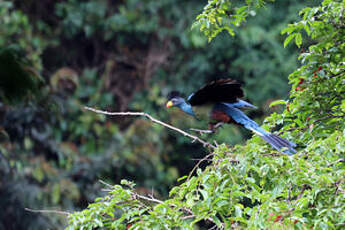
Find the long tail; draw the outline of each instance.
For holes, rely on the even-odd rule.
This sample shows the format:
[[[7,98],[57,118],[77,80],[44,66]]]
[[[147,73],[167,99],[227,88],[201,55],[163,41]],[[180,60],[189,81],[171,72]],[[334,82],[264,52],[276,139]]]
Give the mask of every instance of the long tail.
[[[292,155],[296,153],[297,151],[293,148],[296,147],[296,144],[288,141],[274,134],[266,132],[268,133],[259,136],[264,139],[267,142],[274,148],[279,151],[289,155]],[[288,148],[285,150],[281,151],[282,148]]]
[[[260,127],[256,122],[252,120],[248,117],[239,109],[236,107],[240,107],[237,104],[233,105],[229,103],[220,103],[215,106],[215,109],[226,112],[231,118],[239,124],[243,125],[246,128],[252,131],[257,134],[267,142],[274,148],[280,152],[290,155],[294,155],[297,151],[293,148],[297,145],[284,139],[265,130]],[[287,148],[286,150],[282,150],[282,148]]]

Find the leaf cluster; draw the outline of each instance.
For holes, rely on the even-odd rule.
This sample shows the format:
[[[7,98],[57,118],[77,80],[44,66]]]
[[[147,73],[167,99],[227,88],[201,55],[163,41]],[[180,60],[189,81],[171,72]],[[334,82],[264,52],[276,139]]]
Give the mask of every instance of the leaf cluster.
[[[256,0],[236,1],[227,0],[223,1],[217,0],[209,0],[204,8],[202,13],[197,16],[193,27],[197,27],[207,36],[210,42],[214,38],[221,32],[225,30],[232,36],[236,35],[235,34],[234,29],[242,25],[246,20],[248,16],[255,16],[256,13],[255,10],[264,6],[268,2],[274,2],[274,0]]]

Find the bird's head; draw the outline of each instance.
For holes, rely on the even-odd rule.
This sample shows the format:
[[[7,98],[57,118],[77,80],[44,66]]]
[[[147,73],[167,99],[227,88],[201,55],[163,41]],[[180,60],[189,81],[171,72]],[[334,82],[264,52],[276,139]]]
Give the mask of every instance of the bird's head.
[[[172,91],[168,96],[168,102],[166,103],[166,107],[168,108],[173,107],[177,107],[187,114],[192,116],[196,118],[197,120],[197,118],[193,110],[191,105],[185,101],[185,100],[178,91]]]
[[[182,105],[186,103],[185,102],[184,98],[182,98],[180,93],[176,91],[171,92],[168,96],[168,102],[166,104],[166,108],[174,107],[177,106],[175,107],[180,107],[180,109]]]

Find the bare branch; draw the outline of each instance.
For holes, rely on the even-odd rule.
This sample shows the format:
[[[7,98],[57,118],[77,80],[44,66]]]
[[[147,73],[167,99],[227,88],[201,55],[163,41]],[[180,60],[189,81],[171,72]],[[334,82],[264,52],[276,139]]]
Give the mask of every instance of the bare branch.
[[[113,188],[113,186],[109,184],[102,180],[99,180],[99,182],[106,186],[110,188]]]
[[[303,195],[305,191],[308,187],[307,185],[303,185],[302,189],[301,190],[296,199],[297,200],[299,200]]]
[[[192,142],[198,141],[199,143],[203,144],[204,147],[209,147],[213,149],[217,148],[216,147],[208,142],[203,140],[196,136],[190,134],[180,129],[168,124],[154,118],[150,115],[146,113],[142,112],[112,112],[104,111],[85,106],[84,109],[95,112],[95,113],[107,115],[112,116],[142,116],[147,118],[153,122],[161,125],[165,127],[180,133],[185,136],[190,138],[193,140]]]
[[[319,119],[316,120],[312,123],[314,124],[324,120],[326,120],[330,118],[344,118],[345,116],[343,115],[335,115],[329,114],[331,115],[328,115]],[[303,128],[299,127],[294,127],[286,130],[280,131],[277,135],[279,136],[284,133],[287,132],[288,132],[296,130],[307,130],[307,127]]]
[[[190,131],[194,131],[200,133],[201,134],[214,133],[214,131],[210,130],[204,130],[198,129],[190,128]]]
[[[343,74],[345,74],[345,71],[342,71],[336,74],[331,74],[330,78],[332,78],[337,77]]]
[[[134,198],[148,201],[155,203],[163,204],[164,202],[155,198],[152,196],[153,197],[149,197],[141,195],[140,195],[137,193],[133,192],[133,196]]]
[[[192,175],[197,168],[199,168],[200,164],[205,161],[209,159],[210,157],[214,156],[214,153],[211,153],[207,155],[203,158],[197,162],[197,163],[189,174],[188,178],[186,179],[189,180]]]
[[[144,196],[139,194],[135,192],[132,192],[132,198],[136,200],[145,200],[151,202],[160,204],[164,204],[164,202],[155,198],[151,195],[149,196],[151,197]],[[192,210],[183,207],[181,208],[176,205],[172,204],[168,204],[168,206],[172,207],[177,208],[190,215],[183,217],[181,218],[183,219],[188,219],[196,217],[192,211]],[[214,224],[216,224],[212,218],[211,217],[207,217],[206,220]]]
[[[37,213],[43,213],[47,214],[51,213],[63,215],[67,216],[71,214],[71,213],[65,211],[53,210],[36,210],[28,208],[25,208],[25,210],[30,212]]]
[[[192,138],[193,142],[197,141],[202,144],[203,144],[204,147],[211,147],[209,148],[214,149],[217,147],[208,142],[203,140],[196,136],[190,134],[180,129],[168,124],[154,118],[150,115],[146,113],[142,112],[112,112],[104,111],[96,109],[89,107],[84,107],[84,109],[95,112],[95,113],[107,115],[112,116],[142,116],[147,118],[153,122],[175,131],[187,137]],[[132,198],[138,200],[145,200],[151,202],[160,204],[164,204],[164,202],[153,197],[153,195],[150,195],[150,197],[144,196],[134,192],[132,194]],[[186,208],[180,208],[178,206],[171,204],[167,204],[171,207],[173,207],[178,208],[184,212],[188,214],[188,215],[189,216],[183,217],[187,219],[195,217],[194,213],[190,209]],[[201,163],[202,162],[206,160],[210,157],[214,155],[214,153],[211,153],[198,162],[193,169],[189,176],[189,178],[192,174]],[[212,218],[208,217],[206,220],[216,225]],[[101,183],[108,187],[112,186],[108,184],[103,181],[101,181]],[[106,191],[110,191],[107,188]]]
[[[195,215],[190,215],[186,216],[180,218],[183,220],[192,219],[196,217]]]

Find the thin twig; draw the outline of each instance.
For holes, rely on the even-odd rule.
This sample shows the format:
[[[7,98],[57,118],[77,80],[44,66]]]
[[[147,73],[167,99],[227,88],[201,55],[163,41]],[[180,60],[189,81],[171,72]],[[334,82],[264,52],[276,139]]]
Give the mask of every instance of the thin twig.
[[[217,227],[219,226],[215,225],[214,226],[209,229],[210,230],[214,230],[219,228]]]
[[[220,122],[218,123],[211,128],[213,129],[206,130],[198,129],[190,128],[191,131],[199,132],[201,134],[199,135],[210,133],[215,133],[218,128],[222,127],[223,124],[224,126],[224,122]]]
[[[133,197],[136,198],[137,198],[148,201],[155,203],[163,204],[164,202],[153,197],[154,196],[150,197],[144,196],[137,193],[133,192]]]
[[[99,180],[99,182],[106,186],[110,188],[113,188],[113,186],[109,184],[102,180]]]
[[[345,159],[343,158],[339,159],[337,161],[333,162],[332,162],[328,165],[328,167],[332,166],[336,164],[345,162]]]
[[[344,181],[341,179],[339,180],[335,183],[336,191],[335,192],[336,194],[340,192],[340,193],[344,193],[345,195],[345,191],[339,188],[339,185]]]
[[[164,202],[155,198],[152,196],[148,197],[146,196],[140,195],[137,193],[133,192],[132,197],[134,198],[138,198],[142,200],[150,201],[151,202],[160,204],[164,204]],[[167,204],[171,207],[178,208],[186,213],[190,214],[189,215],[189,216],[182,217],[187,219],[195,217],[194,213],[190,209],[186,208],[180,208],[176,205],[172,204]],[[214,224],[216,224],[211,217],[207,217],[206,220]]]
[[[322,118],[315,120],[314,123],[315,123],[331,118],[341,118],[345,117],[340,115],[338,116],[334,115],[330,114],[331,115],[328,115]]]
[[[181,220],[191,219],[197,217],[194,215],[190,215],[182,217],[181,216]]]
[[[278,152],[274,152],[270,153],[265,153],[261,155],[263,156],[267,156],[278,157],[284,155],[285,155],[285,154]]]
[[[196,169],[200,166],[201,163],[207,160],[209,160],[207,159],[214,155],[214,153],[211,153],[205,156],[205,157],[198,161],[196,165],[194,166],[187,179],[188,181]]]
[[[336,74],[332,74],[329,78],[332,78],[337,77],[343,74],[345,74],[345,71],[342,71]]]
[[[345,116],[341,115],[338,116],[334,115],[330,115],[332,114],[328,115],[319,119],[316,120],[312,123],[314,124],[324,120],[326,120],[330,118],[344,118]],[[300,129],[301,130],[306,130],[307,128],[308,127],[303,128],[299,127],[294,127],[286,130],[280,131],[277,135],[279,136],[284,133],[287,132],[288,132]]]
[[[291,201],[291,195],[292,185],[290,184],[289,188],[287,201],[290,203]]]
[[[298,200],[303,196],[304,192],[308,187],[307,185],[303,185],[303,186],[301,190],[296,199],[297,200]]]
[[[151,202],[160,204],[164,204],[164,202],[160,200],[153,197],[153,195],[149,195],[151,196],[149,197],[142,195],[139,194],[135,192],[132,192],[132,196],[131,196],[133,200],[145,200]],[[171,207],[177,208],[188,214],[188,216],[184,217],[186,219],[195,217],[194,213],[190,209],[186,208],[179,208],[177,205],[173,204],[166,204]],[[205,219],[213,224],[217,224],[213,221],[213,219],[209,217]],[[108,187],[114,187],[108,184],[103,181],[100,181],[100,182]],[[105,190],[109,191],[108,189]]]
[[[290,132],[296,130],[307,130],[307,128],[295,127],[289,129],[283,130],[276,134],[279,136],[282,134],[286,132]]]
[[[95,112],[95,113],[113,116],[142,116],[147,118],[153,122],[161,125],[165,127],[180,133],[185,136],[190,138],[194,141],[193,142],[197,141],[202,144],[203,144],[204,147],[209,147],[213,149],[217,148],[216,147],[210,143],[201,139],[198,137],[190,134],[180,129],[168,124],[154,118],[150,115],[146,113],[142,112],[111,112],[100,110],[85,106],[84,109]]]
[[[25,208],[25,210],[30,212],[37,213],[47,213],[45,214],[51,213],[63,215],[66,215],[67,216],[71,214],[71,213],[65,211],[53,210],[36,210],[28,208]]]
[[[198,129],[190,128],[190,131],[198,132],[200,134],[205,134],[214,133],[214,131],[210,130],[204,130]]]
[[[196,136],[190,134],[180,129],[168,124],[154,118],[150,115],[146,113],[142,112],[112,112],[104,111],[96,109],[89,107],[84,107],[84,109],[95,112],[95,113],[113,116],[142,116],[147,118],[153,122],[180,133],[185,136],[190,138],[194,141],[193,142],[197,141],[202,144],[206,147],[210,147],[210,148],[214,149],[217,147],[210,143],[203,140]],[[135,199],[139,199],[149,201],[154,203],[163,204],[164,204],[164,202],[153,197],[153,194],[149,197],[137,194],[138,193],[133,192],[132,197]],[[171,204],[167,204],[171,207],[179,208],[180,209],[185,212],[189,214],[188,218],[192,218],[192,216],[195,216],[193,212],[190,209],[186,208],[180,208],[176,205]],[[207,160],[210,156],[214,155],[214,153],[211,153],[198,162],[193,169],[190,174],[188,178],[189,178],[196,169],[203,161]],[[213,221],[213,219],[209,217],[205,219],[213,224],[217,224]],[[100,182],[108,187],[112,186],[103,181]]]

